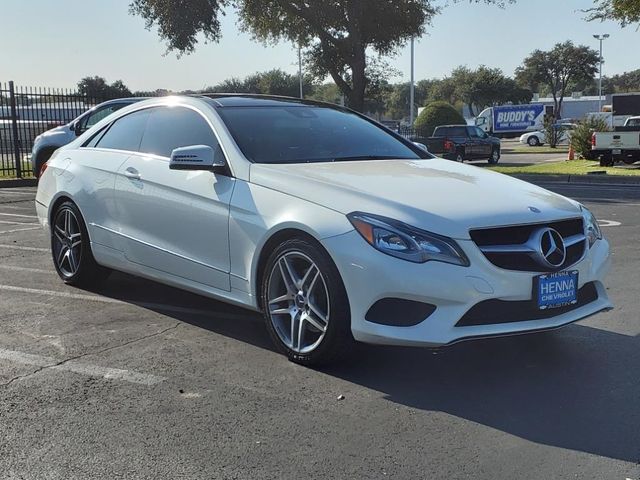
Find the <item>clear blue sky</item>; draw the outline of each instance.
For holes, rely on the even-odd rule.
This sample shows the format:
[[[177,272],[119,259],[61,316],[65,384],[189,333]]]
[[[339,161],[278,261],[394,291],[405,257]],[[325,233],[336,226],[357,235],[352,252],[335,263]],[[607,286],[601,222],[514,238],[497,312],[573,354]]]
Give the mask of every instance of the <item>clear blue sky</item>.
[[[232,11],[223,20],[223,40],[218,44],[201,45],[194,54],[177,59],[174,54],[164,55],[165,47],[156,34],[145,30],[143,20],[128,14],[129,0],[5,0],[1,9],[0,46],[0,81],[14,80],[21,85],[72,87],[85,75],[102,75],[110,81],[121,79],[133,90],[164,88],[176,90],[202,88],[232,76],[243,76],[257,71],[280,68],[293,73],[297,69],[295,49],[286,44],[266,48],[253,42],[249,36],[238,31]],[[587,23],[579,11],[592,5],[591,0],[520,0],[503,10],[492,6],[461,3],[446,7],[417,45],[416,79],[445,76],[458,65],[473,67],[482,64],[500,67],[509,75],[533,49],[548,49],[555,43],[569,39],[598,48],[592,33],[609,33],[613,36],[605,43],[606,75],[640,68],[640,32],[634,27],[622,29],[615,23]],[[394,81],[409,80],[408,46],[391,63],[404,75]]]

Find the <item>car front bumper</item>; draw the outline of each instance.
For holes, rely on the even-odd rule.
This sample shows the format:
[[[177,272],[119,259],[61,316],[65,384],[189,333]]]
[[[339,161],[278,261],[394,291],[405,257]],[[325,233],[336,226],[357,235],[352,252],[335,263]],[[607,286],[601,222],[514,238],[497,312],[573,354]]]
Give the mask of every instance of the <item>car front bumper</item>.
[[[595,299],[570,311],[535,320],[524,319],[496,318],[495,323],[469,326],[455,326],[475,305],[488,300],[500,300],[508,302],[532,301],[534,279],[539,273],[504,270],[491,264],[471,240],[457,240],[468,257],[472,266],[463,267],[437,262],[417,264],[397,259],[375,250],[364,241],[356,231],[323,240],[324,246],[332,256],[343,279],[349,299],[352,332],[355,339],[367,343],[412,346],[437,347],[469,339],[505,335],[511,335],[557,328],[612,308],[603,281],[610,268],[609,245],[605,239],[597,241],[580,262],[569,269],[579,271],[579,288],[591,283],[597,293]],[[434,305],[437,309],[422,321],[412,326],[391,326],[366,320],[367,312],[377,301],[388,298],[402,299]],[[397,315],[402,316],[403,312],[398,310]]]

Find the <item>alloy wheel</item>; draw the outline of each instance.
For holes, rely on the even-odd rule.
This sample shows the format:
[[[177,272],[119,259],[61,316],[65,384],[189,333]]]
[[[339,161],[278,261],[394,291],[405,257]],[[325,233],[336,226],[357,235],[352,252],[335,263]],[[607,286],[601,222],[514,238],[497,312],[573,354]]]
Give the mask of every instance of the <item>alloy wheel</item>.
[[[300,354],[305,354],[314,350],[320,345],[326,334],[330,318],[330,303],[328,289],[320,269],[307,255],[297,251],[291,251],[282,254],[275,262],[270,273],[267,286],[268,310],[269,318],[280,340],[291,350]]]
[[[79,271],[82,252],[82,235],[79,222],[74,212],[69,208],[62,208],[56,215],[53,226],[53,252],[56,265],[62,274],[66,277],[72,277]]]

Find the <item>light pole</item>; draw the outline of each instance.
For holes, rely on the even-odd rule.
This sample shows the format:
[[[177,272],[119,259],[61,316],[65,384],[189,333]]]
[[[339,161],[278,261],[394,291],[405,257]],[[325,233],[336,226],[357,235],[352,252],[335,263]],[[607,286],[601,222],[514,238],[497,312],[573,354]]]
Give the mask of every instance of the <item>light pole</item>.
[[[300,98],[302,99],[304,98],[303,87],[303,82],[302,61],[301,46],[302,45],[298,44],[298,52],[299,80]]]
[[[599,40],[600,44],[599,70],[599,112],[602,112],[602,77],[603,55],[603,44],[604,40],[609,38],[610,36],[609,34],[605,34],[601,35],[593,35],[595,39]]]
[[[413,36],[411,39],[411,69],[410,92],[410,122],[411,128],[414,124],[415,116],[415,81],[414,77],[415,71],[414,67],[415,39]]]

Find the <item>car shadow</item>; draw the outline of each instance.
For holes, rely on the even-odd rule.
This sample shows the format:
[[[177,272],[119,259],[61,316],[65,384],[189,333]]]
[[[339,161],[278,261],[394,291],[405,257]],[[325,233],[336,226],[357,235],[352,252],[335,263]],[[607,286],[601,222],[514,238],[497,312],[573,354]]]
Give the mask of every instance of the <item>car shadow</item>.
[[[424,411],[442,412],[505,432],[533,442],[636,463],[640,462],[640,338],[575,324],[553,332],[461,343],[441,350],[437,353],[423,349],[358,345],[347,360],[338,365],[322,369],[323,373],[382,393],[388,401]],[[152,282],[118,273],[97,293],[147,308],[200,328],[267,350],[275,351],[259,314]]]

